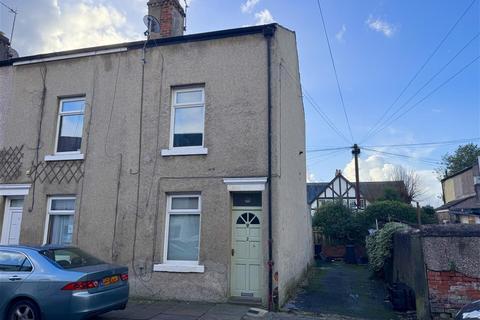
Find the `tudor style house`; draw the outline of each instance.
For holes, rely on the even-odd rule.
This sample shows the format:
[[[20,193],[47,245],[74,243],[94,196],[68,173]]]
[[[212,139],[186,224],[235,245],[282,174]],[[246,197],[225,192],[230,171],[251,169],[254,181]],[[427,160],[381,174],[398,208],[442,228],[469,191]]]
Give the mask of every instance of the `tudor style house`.
[[[360,182],[360,205],[357,206],[355,183],[350,181],[343,176],[341,170],[337,170],[334,178],[331,182],[307,183],[307,200],[312,216],[318,208],[327,203],[342,201],[344,205],[354,209],[364,210],[370,204],[380,199],[385,196],[385,191],[389,189],[397,193],[404,202],[406,190],[404,181],[387,181],[365,182]]]
[[[0,62],[0,228],[2,244],[47,244],[76,245],[105,260],[130,266],[131,294],[166,299],[209,301],[248,300],[266,305],[273,301],[281,304],[313,260],[312,238],[297,236],[311,233],[311,221],[305,201],[305,128],[295,33],[277,24],[247,27],[199,34],[183,35],[184,12],[177,0],[149,0],[149,13],[160,20],[161,33],[151,33],[149,40],[23,57],[8,57]]]
[[[480,224],[480,156],[476,163],[469,167],[445,178],[441,181],[442,185],[444,205],[436,209],[437,217],[440,223],[446,223]]]

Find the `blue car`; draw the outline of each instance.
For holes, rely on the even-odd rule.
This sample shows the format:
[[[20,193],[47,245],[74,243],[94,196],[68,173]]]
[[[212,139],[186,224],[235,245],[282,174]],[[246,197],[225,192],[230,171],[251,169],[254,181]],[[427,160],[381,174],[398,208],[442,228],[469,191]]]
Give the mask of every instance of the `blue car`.
[[[125,309],[129,296],[128,268],[106,263],[75,247],[53,246],[32,247],[28,246],[0,246],[0,319],[13,320],[78,320],[87,318],[114,310]]]

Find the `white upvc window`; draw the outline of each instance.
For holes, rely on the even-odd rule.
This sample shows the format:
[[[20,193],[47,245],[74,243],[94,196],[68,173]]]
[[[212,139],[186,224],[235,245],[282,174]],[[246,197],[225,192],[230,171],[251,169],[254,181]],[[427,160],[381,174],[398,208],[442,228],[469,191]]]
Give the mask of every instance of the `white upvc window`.
[[[68,98],[60,99],[55,144],[55,151],[53,156],[47,156],[45,160],[70,160],[83,159],[81,152],[81,148],[83,132],[85,105],[85,97],[78,97],[76,98]]]
[[[172,92],[172,104],[171,115],[170,134],[169,149],[161,151],[163,156],[180,155],[208,154],[208,150],[204,146],[205,101],[205,93],[203,87],[175,89]]]
[[[75,209],[75,204],[76,198],[71,196],[53,196],[48,198],[46,219],[45,223],[44,240],[44,244],[51,244],[68,245],[72,244]]]
[[[154,271],[181,272],[204,272],[204,266],[199,265],[200,230],[201,216],[201,196],[197,194],[176,194],[167,196],[167,206],[166,213],[163,264],[154,266]]]

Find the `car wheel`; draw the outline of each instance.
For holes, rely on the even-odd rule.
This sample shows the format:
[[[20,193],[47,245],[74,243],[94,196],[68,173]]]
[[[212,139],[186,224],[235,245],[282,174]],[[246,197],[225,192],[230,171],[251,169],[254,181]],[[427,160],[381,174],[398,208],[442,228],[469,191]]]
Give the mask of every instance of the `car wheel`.
[[[15,303],[10,307],[7,318],[9,320],[40,320],[40,313],[37,306],[32,302],[28,300],[20,300]]]

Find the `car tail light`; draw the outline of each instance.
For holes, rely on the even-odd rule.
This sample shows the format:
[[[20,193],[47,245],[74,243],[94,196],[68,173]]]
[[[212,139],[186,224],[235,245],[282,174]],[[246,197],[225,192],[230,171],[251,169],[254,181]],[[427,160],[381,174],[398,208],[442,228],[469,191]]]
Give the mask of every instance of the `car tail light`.
[[[73,282],[66,285],[61,289],[63,290],[70,291],[85,290],[97,288],[99,284],[98,281],[80,281],[76,282]]]
[[[124,281],[128,281],[129,277],[128,273],[123,273],[125,274],[121,274],[121,280]]]

